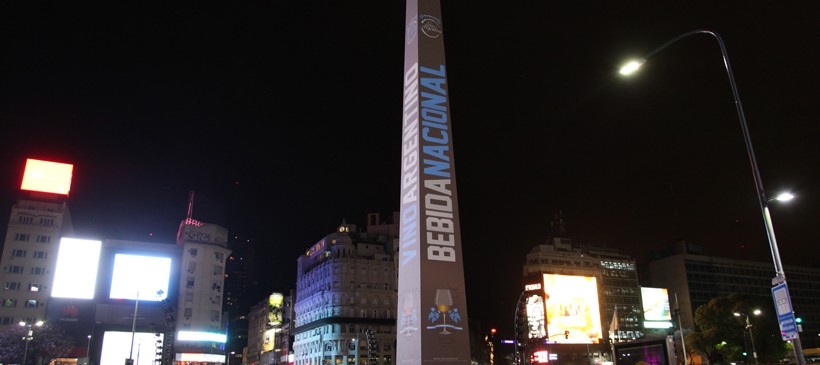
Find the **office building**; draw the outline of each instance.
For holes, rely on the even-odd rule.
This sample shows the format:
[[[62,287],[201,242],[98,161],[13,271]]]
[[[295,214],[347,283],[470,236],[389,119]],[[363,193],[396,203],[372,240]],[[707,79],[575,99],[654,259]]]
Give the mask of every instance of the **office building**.
[[[713,298],[734,293],[771,298],[772,279],[775,275],[772,262],[742,260],[716,257],[704,255],[701,247],[681,241],[676,243],[666,252],[656,254],[656,258],[649,261],[649,273],[653,286],[669,288],[670,296],[676,293],[680,308],[681,321],[684,328],[695,329],[694,314],[698,307],[706,304]],[[784,265],[793,307],[797,316],[803,319],[801,339],[804,349],[820,347],[820,288],[820,268]],[[768,310],[769,314],[774,312],[774,302]]]

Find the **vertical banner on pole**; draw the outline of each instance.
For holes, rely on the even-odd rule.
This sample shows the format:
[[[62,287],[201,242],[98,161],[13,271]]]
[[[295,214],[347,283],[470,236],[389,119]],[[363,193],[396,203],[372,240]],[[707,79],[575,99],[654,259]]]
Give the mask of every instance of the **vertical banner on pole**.
[[[469,336],[460,231],[446,73],[441,15],[439,0],[407,0],[405,46],[404,89],[402,144],[401,204],[399,266],[397,346],[397,364],[470,364]]]

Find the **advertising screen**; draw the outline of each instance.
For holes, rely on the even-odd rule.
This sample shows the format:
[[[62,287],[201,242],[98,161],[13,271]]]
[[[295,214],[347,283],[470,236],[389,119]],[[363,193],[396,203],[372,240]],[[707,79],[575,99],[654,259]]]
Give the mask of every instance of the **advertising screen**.
[[[33,159],[27,159],[26,165],[21,186],[21,190],[33,191],[64,195],[69,194],[73,170],[73,164],[60,163]]]
[[[641,287],[641,292],[644,316],[644,320],[649,321],[671,321],[671,315],[669,298],[667,288],[657,288]]]
[[[526,299],[526,311],[528,323],[528,338],[532,339],[537,338],[542,338],[546,337],[545,316],[545,304],[542,296],[538,295],[532,295]]]
[[[164,337],[162,334],[139,332],[134,333],[133,348],[132,345],[132,332],[106,331],[103,337],[103,343],[100,358],[100,364],[121,364],[125,363],[125,359],[133,358],[135,365],[155,365],[156,349],[162,344],[156,342]]]
[[[102,241],[98,241],[69,238],[62,238],[59,246],[51,297],[59,298],[93,299],[95,289]]]
[[[119,254],[115,254],[114,265],[110,291],[110,299],[125,299],[145,301],[159,301],[167,298],[171,267],[171,259],[166,257]]]
[[[598,296],[597,281],[595,277],[573,276],[548,274],[544,274],[544,296],[546,305],[549,340],[559,343],[598,343],[602,336],[602,330]]]

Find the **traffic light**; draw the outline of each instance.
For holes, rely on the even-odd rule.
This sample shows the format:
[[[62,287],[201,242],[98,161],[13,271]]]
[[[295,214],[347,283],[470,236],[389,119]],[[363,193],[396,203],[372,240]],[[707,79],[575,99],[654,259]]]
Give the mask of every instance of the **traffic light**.
[[[802,318],[800,317],[796,317],[795,320],[795,322],[799,324],[802,323]]]
[[[570,330],[569,332],[569,330],[565,330],[565,339],[569,339]]]
[[[490,331],[490,333],[493,337],[496,333],[498,331],[494,328],[493,327]]]

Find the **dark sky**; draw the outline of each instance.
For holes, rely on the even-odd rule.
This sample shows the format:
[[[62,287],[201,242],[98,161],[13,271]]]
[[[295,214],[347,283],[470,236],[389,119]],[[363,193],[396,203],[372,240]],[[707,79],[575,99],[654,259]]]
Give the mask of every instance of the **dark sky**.
[[[771,262],[737,114],[717,42],[705,34],[688,37],[656,54],[637,75],[625,80],[616,71],[626,59],[639,56],[684,32],[705,27],[721,34],[726,43],[767,194],[789,188],[798,200],[771,207],[784,264],[820,263],[812,229],[819,219],[818,126],[818,6],[810,2],[743,1],[633,2],[552,1],[474,2],[444,0],[442,7],[470,315],[508,337],[525,253],[548,237],[551,216],[563,211],[568,238],[620,249],[638,259],[681,238],[704,247],[709,254]],[[217,6],[158,5],[86,8],[16,7],[5,3],[0,11],[0,109],[2,216],[6,217],[17,192],[25,157],[52,159],[76,164],[70,204],[79,236],[171,242],[186,211],[188,191],[196,191],[195,218],[222,224],[265,250],[266,270],[262,279],[278,291],[294,287],[296,256],[343,221],[363,224],[368,211],[388,215],[399,207],[404,5],[403,1],[271,1]]]

